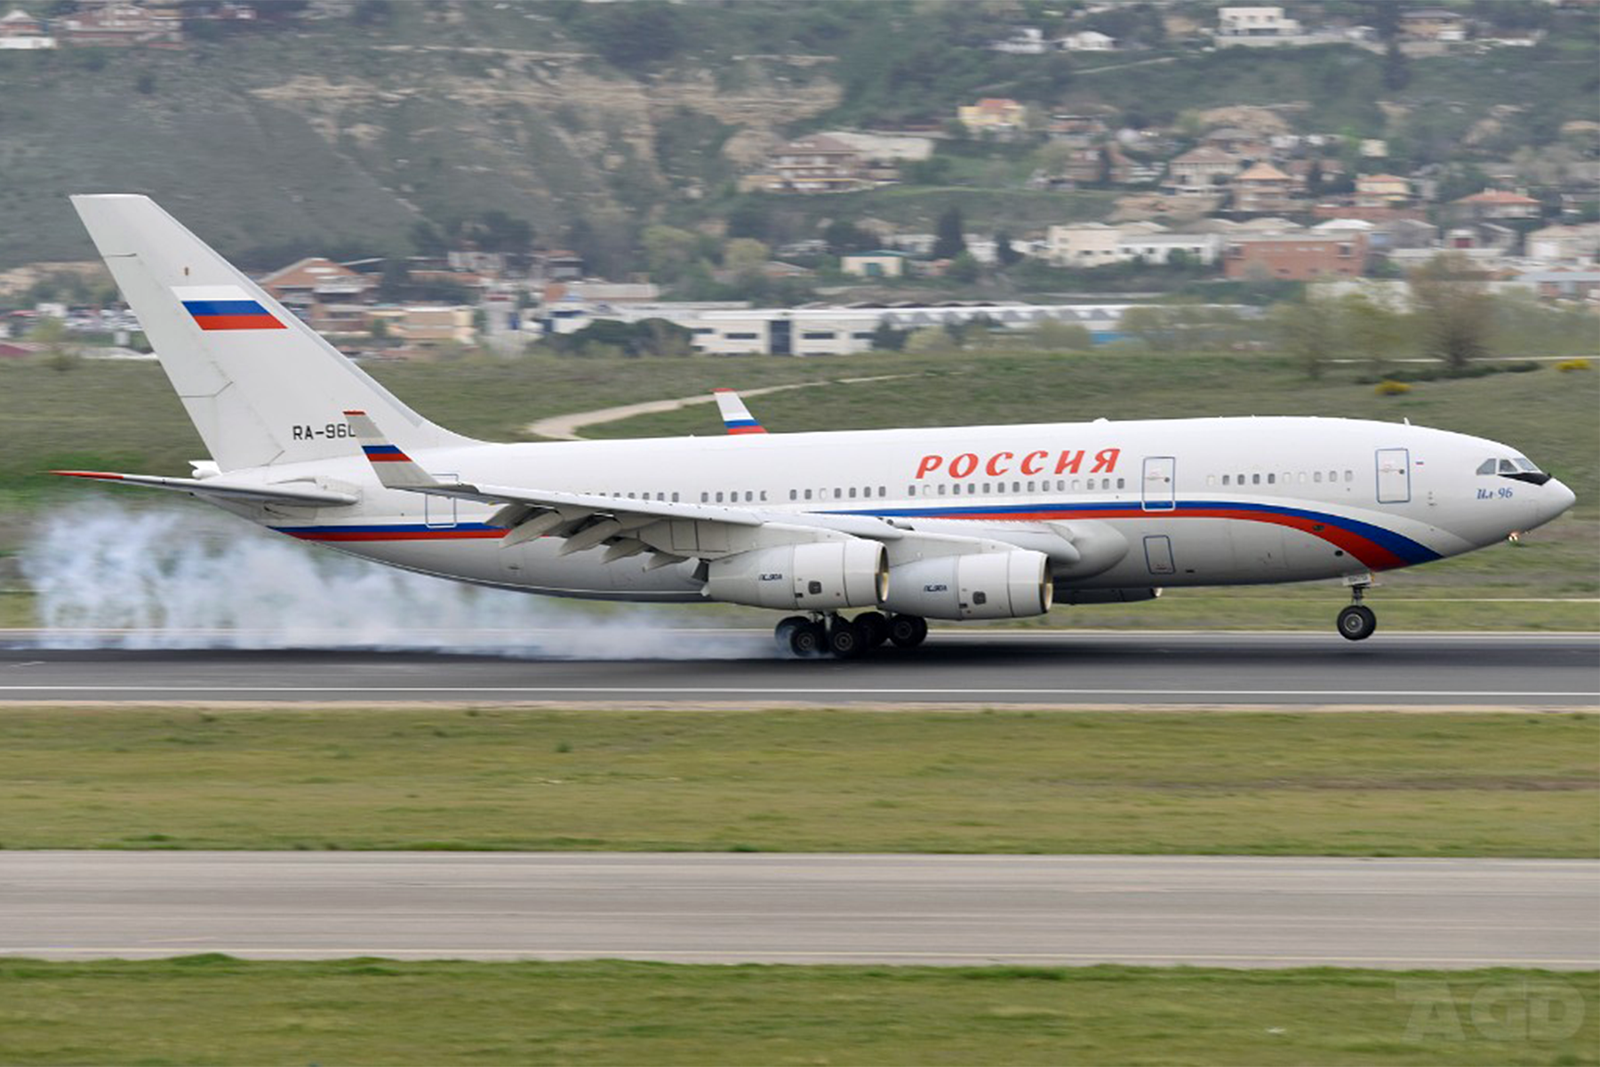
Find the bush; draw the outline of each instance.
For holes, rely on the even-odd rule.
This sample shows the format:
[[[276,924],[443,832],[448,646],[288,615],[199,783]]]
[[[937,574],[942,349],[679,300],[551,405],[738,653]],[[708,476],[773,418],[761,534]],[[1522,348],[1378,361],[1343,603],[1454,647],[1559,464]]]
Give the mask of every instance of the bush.
[[[1375,388],[1375,393],[1380,396],[1394,396],[1407,394],[1412,391],[1412,386],[1404,382],[1390,379],[1386,379],[1379,382]]]
[[[1558,362],[1555,366],[1556,370],[1563,372],[1581,371],[1591,369],[1591,361],[1585,358],[1575,358]]]

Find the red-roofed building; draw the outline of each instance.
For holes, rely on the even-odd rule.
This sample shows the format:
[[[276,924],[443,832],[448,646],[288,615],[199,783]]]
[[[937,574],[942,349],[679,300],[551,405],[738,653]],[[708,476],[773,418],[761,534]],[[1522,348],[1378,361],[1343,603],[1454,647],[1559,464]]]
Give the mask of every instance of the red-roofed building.
[[[1474,222],[1540,218],[1541,205],[1538,200],[1519,193],[1495,189],[1481,192],[1457,199],[1450,204],[1450,213],[1455,220]]]
[[[1366,235],[1360,232],[1340,232],[1332,234],[1298,233],[1227,238],[1223,259],[1225,277],[1232,279],[1255,277],[1299,281],[1360,276],[1364,270],[1368,247]]]
[[[1254,164],[1234,177],[1231,183],[1234,211],[1241,213],[1276,213],[1296,210],[1292,200],[1301,186],[1295,178],[1263,160]]]

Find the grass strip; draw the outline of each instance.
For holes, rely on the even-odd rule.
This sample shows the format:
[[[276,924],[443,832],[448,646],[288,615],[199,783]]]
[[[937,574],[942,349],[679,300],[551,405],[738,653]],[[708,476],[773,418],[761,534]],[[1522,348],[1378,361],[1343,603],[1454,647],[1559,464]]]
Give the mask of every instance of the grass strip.
[[[976,711],[557,711],[488,708],[242,711],[6,708],[0,711],[0,844],[7,848],[682,850],[1594,857],[1600,835],[1600,718],[1592,714],[1384,714]]]
[[[1394,972],[1329,969],[1274,971],[1104,966],[1072,969],[698,966],[617,962],[549,963],[398,962],[371,958],[326,962],[253,962],[210,955],[149,962],[0,960],[0,1055],[10,1064],[138,1063],[142,1065],[300,1063],[471,1064],[1213,1064],[1594,1065],[1600,1041],[1600,975],[1502,969],[1458,972]]]

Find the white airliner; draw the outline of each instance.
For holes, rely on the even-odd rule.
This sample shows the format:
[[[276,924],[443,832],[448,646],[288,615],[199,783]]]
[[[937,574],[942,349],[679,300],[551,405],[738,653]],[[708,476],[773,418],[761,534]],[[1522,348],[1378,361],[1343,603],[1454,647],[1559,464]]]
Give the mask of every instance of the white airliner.
[[[1343,579],[1355,601],[1338,614],[1337,632],[1355,641],[1372,634],[1376,617],[1361,601],[1374,573],[1480,549],[1552,520],[1573,505],[1574,494],[1508,445],[1451,432],[1382,422],[1316,418],[1208,418],[766,434],[735,396],[721,398],[731,435],[666,439],[503,444],[474,441],[427,422],[144,196],[90,194],[72,200],[211,454],[188,478],[78,471],[60,473],[184,491],[275,531],[394,566],[478,584],[550,595],[650,602],[729,602],[791,613],[776,627],[780,646],[799,655],[853,656],[886,640],[907,648],[925,639],[927,621],[1040,616],[1056,602],[1085,604],[1153,599],[1162,588]]]

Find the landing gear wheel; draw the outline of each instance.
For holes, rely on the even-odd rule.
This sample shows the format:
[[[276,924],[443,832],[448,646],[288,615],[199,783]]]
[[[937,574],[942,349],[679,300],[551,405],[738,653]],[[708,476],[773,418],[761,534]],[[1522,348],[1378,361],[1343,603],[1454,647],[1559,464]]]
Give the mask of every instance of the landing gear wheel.
[[[1363,605],[1356,604],[1345,607],[1338,615],[1337,628],[1341,636],[1349,640],[1355,641],[1364,640],[1376,630],[1376,614],[1369,608]]]
[[[896,614],[889,619],[889,638],[898,648],[914,648],[921,644],[927,636],[928,628],[926,620],[920,617],[910,615]]]
[[[816,658],[824,654],[826,647],[826,637],[822,625],[803,619],[800,624],[789,629],[789,651],[799,658]]]
[[[792,616],[782,619],[774,628],[774,639],[780,653],[790,653],[794,651],[792,645],[792,638],[796,629],[810,624],[810,620],[803,616]]]
[[[827,629],[827,649],[838,659],[851,659],[860,656],[868,648],[868,641],[864,629],[852,622],[836,616]]]
[[[879,647],[889,639],[890,633],[889,620],[881,612],[869,611],[855,617],[854,623],[864,636],[867,648],[871,649]]]

